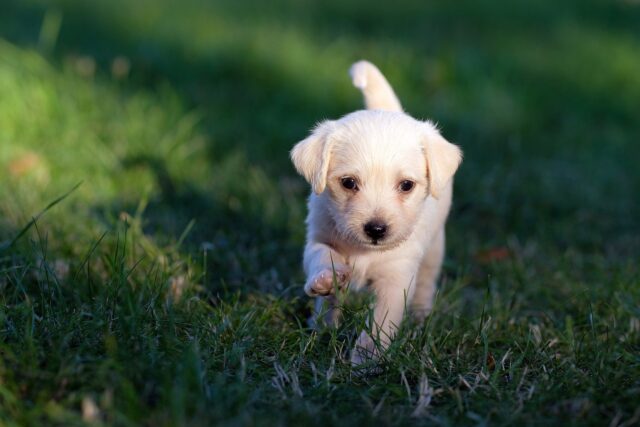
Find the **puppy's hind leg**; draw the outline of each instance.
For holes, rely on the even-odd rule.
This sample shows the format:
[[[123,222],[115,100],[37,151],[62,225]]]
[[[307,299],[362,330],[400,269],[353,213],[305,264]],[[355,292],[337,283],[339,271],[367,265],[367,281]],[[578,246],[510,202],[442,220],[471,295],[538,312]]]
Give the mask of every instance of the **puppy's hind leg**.
[[[441,230],[435,237],[428,249],[426,254],[421,263],[418,273],[416,289],[411,306],[412,313],[415,319],[422,322],[432,309],[437,280],[440,274],[444,256],[445,246],[445,237],[444,230]]]
[[[315,329],[318,329],[323,326],[336,327],[338,326],[342,312],[341,311],[337,304],[337,298],[333,295],[325,297],[317,297],[315,300],[315,309],[313,314],[309,319],[309,326]]]

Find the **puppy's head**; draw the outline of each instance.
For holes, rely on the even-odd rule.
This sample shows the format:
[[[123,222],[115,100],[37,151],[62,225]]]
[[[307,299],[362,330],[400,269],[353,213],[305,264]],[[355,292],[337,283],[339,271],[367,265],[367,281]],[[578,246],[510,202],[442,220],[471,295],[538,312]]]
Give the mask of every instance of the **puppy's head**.
[[[453,176],[461,160],[461,152],[456,146],[446,141],[431,123],[418,121],[403,113],[366,110],[352,113],[336,121],[326,121],[318,125],[309,137],[297,144],[290,154],[297,171],[311,184],[314,192],[327,200],[327,207],[342,239],[353,245],[383,250],[396,246],[408,238],[422,209],[425,198],[429,196],[437,198]]]

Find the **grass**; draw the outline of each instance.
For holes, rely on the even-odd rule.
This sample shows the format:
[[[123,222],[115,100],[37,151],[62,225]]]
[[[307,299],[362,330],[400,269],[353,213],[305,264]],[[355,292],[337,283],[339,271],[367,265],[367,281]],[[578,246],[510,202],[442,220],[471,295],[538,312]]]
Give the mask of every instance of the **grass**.
[[[633,1],[501,2],[495,0],[448,2],[401,1],[395,8],[358,0],[314,2],[156,1],[9,1],[0,6],[0,391],[0,425],[367,425],[635,425],[640,421],[640,203],[638,100],[640,96],[640,9]],[[456,179],[455,202],[448,228],[448,254],[435,310],[424,325],[405,324],[374,376],[359,375],[348,363],[348,353],[367,314],[363,304],[350,304],[343,326],[314,332],[305,327],[312,303],[302,292],[301,254],[307,186],[293,171],[286,153],[316,121],[360,108],[360,98],[345,77],[349,64],[362,57],[375,61],[390,78],[409,113],[438,121],[449,139],[463,146],[466,159]],[[40,216],[39,212],[80,183],[75,190]]]

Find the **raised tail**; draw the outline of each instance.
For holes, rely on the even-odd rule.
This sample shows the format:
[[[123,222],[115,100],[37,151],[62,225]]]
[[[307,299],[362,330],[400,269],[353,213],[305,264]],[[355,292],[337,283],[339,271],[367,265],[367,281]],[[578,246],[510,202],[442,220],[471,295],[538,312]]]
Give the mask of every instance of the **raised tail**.
[[[390,85],[384,76],[377,67],[368,61],[363,60],[353,64],[350,69],[350,74],[354,86],[362,91],[366,108],[372,110],[402,111],[402,107],[398,99]]]

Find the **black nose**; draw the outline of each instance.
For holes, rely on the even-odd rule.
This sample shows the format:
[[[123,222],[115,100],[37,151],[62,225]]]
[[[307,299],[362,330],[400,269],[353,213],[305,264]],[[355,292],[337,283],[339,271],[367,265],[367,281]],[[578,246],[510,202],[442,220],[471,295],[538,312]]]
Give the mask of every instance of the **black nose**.
[[[374,240],[378,240],[383,239],[386,233],[387,229],[387,225],[381,222],[377,221],[370,221],[364,225],[364,230],[366,234]]]

